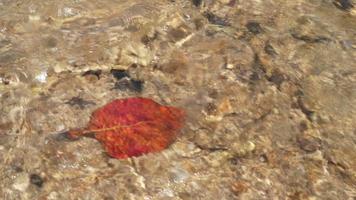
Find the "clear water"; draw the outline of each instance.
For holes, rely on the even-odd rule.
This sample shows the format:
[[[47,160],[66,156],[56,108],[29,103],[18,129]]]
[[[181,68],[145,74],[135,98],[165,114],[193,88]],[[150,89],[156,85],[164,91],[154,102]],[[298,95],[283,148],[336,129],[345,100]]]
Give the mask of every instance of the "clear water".
[[[0,0],[0,199],[247,199],[353,199],[356,195],[355,119],[356,84],[356,12],[352,1],[318,1],[300,0],[292,1],[270,0],[263,1],[207,0],[196,6],[190,1],[144,0],[74,0],[70,1],[18,0]],[[188,111],[188,120],[180,138],[166,151],[127,160],[117,160],[107,157],[98,141],[88,138],[72,142],[61,139],[58,134],[69,129],[85,126],[92,111],[114,99],[133,96],[149,97],[163,104],[178,106]],[[118,80],[114,70],[125,70],[130,77]]]

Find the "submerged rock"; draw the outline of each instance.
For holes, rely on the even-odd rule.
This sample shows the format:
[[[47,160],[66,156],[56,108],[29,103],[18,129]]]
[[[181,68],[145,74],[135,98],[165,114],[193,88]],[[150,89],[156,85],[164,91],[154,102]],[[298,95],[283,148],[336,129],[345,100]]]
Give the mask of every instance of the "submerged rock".
[[[13,188],[22,192],[26,191],[29,186],[30,183],[30,179],[27,173],[21,173],[19,174],[18,174],[16,178],[15,177],[14,182],[12,186]]]

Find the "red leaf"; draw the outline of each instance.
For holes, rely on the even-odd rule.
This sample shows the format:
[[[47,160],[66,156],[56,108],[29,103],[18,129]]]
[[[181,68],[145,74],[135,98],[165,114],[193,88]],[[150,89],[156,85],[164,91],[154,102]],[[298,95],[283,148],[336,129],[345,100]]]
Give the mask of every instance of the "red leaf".
[[[181,109],[169,106],[163,106],[150,99],[144,98],[130,98],[126,99],[118,99],[111,102],[93,112],[89,123],[86,128],[78,130],[72,130],[67,133],[70,138],[76,138],[82,135],[94,133],[95,138],[101,142],[109,155],[115,158],[121,159],[153,152],[157,152],[162,150],[169,146],[176,138],[183,125],[185,114]]]

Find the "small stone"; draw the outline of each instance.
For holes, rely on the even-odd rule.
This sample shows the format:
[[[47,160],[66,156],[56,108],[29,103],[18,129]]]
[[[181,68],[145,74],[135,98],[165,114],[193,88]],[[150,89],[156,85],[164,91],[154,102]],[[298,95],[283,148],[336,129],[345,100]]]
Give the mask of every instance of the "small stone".
[[[197,130],[194,136],[194,141],[197,146],[202,147],[209,147],[207,146],[211,145],[211,143],[213,139],[212,140],[212,135],[208,130],[204,129],[201,129]]]
[[[262,27],[261,26],[258,22],[252,21],[248,22],[246,25],[246,29],[247,27],[248,31],[256,35],[262,33],[263,31]]]
[[[233,183],[232,186],[232,190],[234,194],[238,196],[239,195],[242,193],[246,192],[248,189],[248,187],[246,183],[242,181],[237,181]]]
[[[130,78],[130,76],[127,72],[126,70],[114,69],[113,68],[110,72],[117,80],[121,80],[121,79],[126,77],[129,78]]]
[[[308,116],[310,120],[310,121],[315,122],[317,122],[318,118],[317,114],[314,112],[312,113]]]
[[[42,83],[46,83],[47,77],[47,72],[46,71],[42,71],[42,72],[38,74],[35,78],[38,82]]]
[[[159,196],[161,196],[163,198],[170,197],[170,198],[174,197],[174,191],[173,190],[169,188],[167,188],[163,189],[160,193],[159,191]]]
[[[193,4],[198,7],[199,6],[202,4],[202,0],[192,0]]]
[[[185,169],[184,169],[176,167],[176,168],[171,169],[171,178],[173,182],[178,183],[182,183],[191,176],[190,175]]]
[[[222,120],[225,115],[233,113],[233,111],[234,111],[230,101],[228,98],[223,98],[217,105],[209,103],[207,106],[207,110],[206,111],[202,111],[206,114],[206,118],[205,119],[210,122],[218,122]]]
[[[200,152],[200,149],[196,147],[193,143],[183,142],[178,142],[180,141],[176,142],[172,145],[173,150],[178,154],[178,155],[186,157],[193,157],[196,153]]]
[[[247,143],[241,143],[239,142],[235,143],[231,146],[231,150],[236,154],[238,155],[236,156],[243,157],[245,156],[256,149],[254,148],[256,147],[254,143],[250,141],[245,142]]]
[[[132,79],[129,81],[131,82],[131,86],[130,88],[134,91],[138,92],[142,92],[143,88],[144,81],[140,80],[136,80]]]
[[[19,83],[20,81],[19,77],[18,75],[14,73],[6,74],[1,73],[0,76],[0,83],[5,84],[3,85],[15,84],[15,85]]]
[[[72,17],[78,14],[76,10],[73,8],[69,7],[65,7],[59,10],[58,11],[58,16],[65,17]]]
[[[320,144],[317,141],[317,140],[309,136],[301,136],[297,138],[299,146],[301,149],[309,153],[310,153],[314,152],[320,148]]]
[[[31,184],[33,184],[40,188],[43,186],[44,181],[41,176],[40,176],[37,174],[31,174],[30,176],[30,180]]]
[[[271,76],[267,78],[269,79],[268,80],[278,86],[278,88],[280,87],[282,83],[286,80],[286,78],[284,74],[277,70],[273,71]]]
[[[330,116],[321,114],[319,116],[319,122],[324,124],[332,122],[331,121],[331,120]]]
[[[270,43],[267,43],[264,48],[264,50],[268,55],[273,56],[277,55],[277,53],[273,47]]]
[[[29,174],[23,173],[20,174],[16,177],[12,186],[14,189],[24,192],[29,187],[30,179],[28,175]]]
[[[149,33],[145,35],[141,38],[141,42],[145,45],[149,45],[150,43],[156,39],[157,39],[158,35],[158,32],[154,31],[152,32],[154,33],[149,34],[151,33]]]
[[[37,15],[29,15],[28,17],[29,21],[36,22],[34,21],[39,21],[41,18],[41,16]]]
[[[102,72],[101,70],[89,70],[85,72],[81,75],[84,77],[88,80],[91,81],[100,79],[100,74],[101,76]]]
[[[117,89],[125,91],[130,91],[137,92],[139,93],[143,91],[144,81],[140,80],[130,79],[126,77],[115,83],[115,85],[113,89]]]
[[[213,13],[209,12],[207,12],[206,11],[205,16],[211,24],[213,24],[223,26],[228,26],[230,25],[228,21],[225,19],[218,16]]]
[[[65,102],[65,104],[67,104],[71,106],[75,106],[81,108],[79,109],[84,109],[86,107],[91,105],[95,105],[95,103],[91,101],[84,100],[83,98],[79,97],[72,97],[72,98]]]
[[[351,0],[334,0],[334,2],[333,2],[336,7],[342,10],[347,11],[353,8],[355,6],[353,5]]]
[[[52,48],[56,47],[58,42],[57,42],[56,38],[55,38],[50,37],[46,39],[45,44],[47,47]]]
[[[232,1],[230,0],[219,0],[220,3],[224,4],[228,4]]]
[[[230,114],[233,112],[233,108],[229,99],[227,98],[225,98],[221,101],[220,102],[217,108],[219,110],[217,111],[223,114],[223,115]]]
[[[172,29],[169,31],[169,35],[171,36],[173,41],[177,42],[185,38],[190,34],[187,27],[184,27],[180,26],[180,27]]]
[[[231,154],[229,152],[225,151],[215,151],[211,153],[206,157],[205,158],[206,162],[212,167],[219,167],[229,160],[231,158]]]
[[[57,200],[59,195],[57,192],[54,191],[52,192],[48,195],[48,200]]]
[[[230,63],[229,63],[226,64],[226,69],[232,69],[236,67],[232,64]]]

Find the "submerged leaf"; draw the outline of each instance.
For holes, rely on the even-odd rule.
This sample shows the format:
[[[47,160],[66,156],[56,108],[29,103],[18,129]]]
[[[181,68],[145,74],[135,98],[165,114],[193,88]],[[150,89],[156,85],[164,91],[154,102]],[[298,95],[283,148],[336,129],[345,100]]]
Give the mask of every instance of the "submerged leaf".
[[[161,151],[170,145],[176,138],[183,125],[185,114],[181,109],[169,106],[163,106],[150,99],[137,97],[139,98],[118,99],[111,102],[93,112],[89,123],[86,128],[77,130],[72,130],[68,132],[68,136],[73,139],[77,138],[82,135],[93,134],[95,138],[101,142],[109,155],[115,158],[121,159],[135,156],[139,156],[148,153]]]

